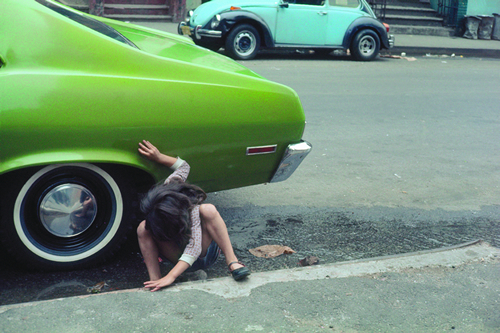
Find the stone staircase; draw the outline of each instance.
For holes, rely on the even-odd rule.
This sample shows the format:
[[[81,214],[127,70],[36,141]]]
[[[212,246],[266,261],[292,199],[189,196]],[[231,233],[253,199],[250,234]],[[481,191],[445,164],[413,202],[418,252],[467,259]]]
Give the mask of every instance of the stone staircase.
[[[448,37],[455,35],[455,30],[452,28],[444,26],[444,19],[438,16],[436,11],[431,8],[429,1],[423,0],[386,0],[385,18],[382,20],[390,25],[390,33],[395,34],[427,35]]]
[[[166,3],[170,3],[170,1],[162,0],[104,0],[104,17],[125,21],[156,20],[173,20],[175,15],[171,11],[170,6]]]

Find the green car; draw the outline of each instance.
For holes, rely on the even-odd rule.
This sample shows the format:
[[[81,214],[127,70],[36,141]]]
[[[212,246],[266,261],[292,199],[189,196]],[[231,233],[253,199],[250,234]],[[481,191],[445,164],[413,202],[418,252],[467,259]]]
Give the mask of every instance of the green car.
[[[139,156],[137,143],[146,138],[169,155],[180,156],[191,164],[190,181],[209,191],[213,191],[284,180],[292,173],[312,147],[301,139],[305,125],[305,116],[297,94],[289,88],[269,81],[230,59],[196,45],[183,37],[82,13],[51,0],[2,0],[0,27],[0,181],[1,187],[0,218],[0,239],[9,256],[29,267],[48,269],[70,269],[94,264],[110,257],[116,252],[140,217],[136,215],[139,193],[146,191],[170,172]]]
[[[214,50],[225,48],[226,54],[235,59],[246,60],[254,58],[260,49],[311,49],[320,54],[327,54],[336,49],[349,50],[355,59],[365,61],[373,60],[383,48],[390,49],[394,44],[394,36],[389,34],[389,26],[378,20],[366,0],[211,0],[201,5],[193,11],[189,11],[187,21],[179,23],[178,30],[179,34],[191,36],[196,44]]]

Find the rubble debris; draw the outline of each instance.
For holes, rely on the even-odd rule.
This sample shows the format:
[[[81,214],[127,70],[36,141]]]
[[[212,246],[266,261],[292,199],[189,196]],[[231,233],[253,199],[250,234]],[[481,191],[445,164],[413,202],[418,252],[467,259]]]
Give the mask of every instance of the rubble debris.
[[[314,256],[306,256],[306,257],[300,260],[299,263],[300,266],[310,266],[319,264],[319,258],[318,258]]]
[[[193,272],[189,272],[185,273],[188,280],[189,281],[202,281],[207,280],[208,276],[208,275],[204,270],[200,269]]]
[[[94,286],[87,288],[87,292],[92,293],[100,293],[105,285],[106,287],[107,285],[105,281],[103,281],[96,283]]]
[[[287,246],[279,245],[265,245],[252,249],[248,251],[257,257],[268,258],[273,258],[278,256],[282,254],[290,254],[295,253],[297,252]]]
[[[404,59],[408,61],[415,61],[418,60],[414,57],[409,57],[401,55],[402,56],[394,55],[380,55],[381,58],[385,58],[400,59]],[[405,54],[404,52],[401,54]]]

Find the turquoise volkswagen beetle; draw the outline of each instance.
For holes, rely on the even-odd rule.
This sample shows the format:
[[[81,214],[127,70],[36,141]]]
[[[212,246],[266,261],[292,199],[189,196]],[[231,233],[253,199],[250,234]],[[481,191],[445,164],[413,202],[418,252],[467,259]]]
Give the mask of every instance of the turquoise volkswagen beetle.
[[[212,0],[189,12],[187,20],[179,24],[178,34],[191,36],[195,44],[214,50],[225,48],[226,54],[235,59],[246,60],[254,58],[259,50],[265,48],[301,48],[312,49],[320,53],[328,53],[335,49],[348,49],[357,60],[369,61],[377,56],[381,48],[391,48],[394,44],[394,35],[388,35],[389,25],[379,22],[366,0]]]
[[[210,192],[256,184],[286,180],[312,147],[301,139],[305,126],[305,116],[298,96],[292,89],[265,79],[229,58],[197,46],[185,37],[81,13],[52,0],[1,0],[0,44],[0,257],[5,254],[28,267],[48,269],[71,269],[98,263],[114,254],[123,243],[130,229],[139,222],[136,216],[138,194],[169,175],[169,171],[141,157],[137,150],[137,143],[146,138],[164,152],[185,158],[191,165],[190,181]]]

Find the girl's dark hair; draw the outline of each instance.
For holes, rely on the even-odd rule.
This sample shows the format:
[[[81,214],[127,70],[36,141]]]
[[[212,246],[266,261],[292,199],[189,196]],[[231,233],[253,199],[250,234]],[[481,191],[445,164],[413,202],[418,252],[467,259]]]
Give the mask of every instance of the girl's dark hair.
[[[172,179],[168,184],[159,184],[152,188],[142,199],[140,207],[142,212],[145,216],[146,224],[146,229],[151,231],[154,238],[160,241],[174,241],[180,246],[186,246],[191,236],[190,214],[191,210],[194,206],[202,203],[206,198],[205,192],[197,186]]]

